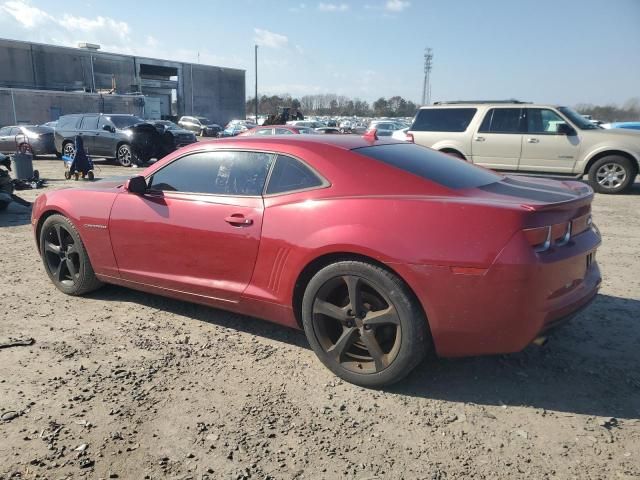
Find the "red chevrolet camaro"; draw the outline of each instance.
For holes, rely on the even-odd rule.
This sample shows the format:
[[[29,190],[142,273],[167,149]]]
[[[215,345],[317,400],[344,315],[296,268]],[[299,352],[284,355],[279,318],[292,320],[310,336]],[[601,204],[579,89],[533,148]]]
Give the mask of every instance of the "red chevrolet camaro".
[[[442,357],[517,352],[589,303],[597,293],[602,278],[594,257],[601,238],[591,219],[592,189],[581,183],[504,176],[415,144],[355,136],[294,135],[261,137],[251,136],[190,145],[172,154],[127,181],[102,181],[79,188],[58,190],[38,196],[33,209],[32,223],[46,272],[59,290],[77,296],[111,283],[259,317],[291,327],[302,328],[319,359],[338,376],[359,385],[375,387],[398,381],[414,368],[430,350]]]

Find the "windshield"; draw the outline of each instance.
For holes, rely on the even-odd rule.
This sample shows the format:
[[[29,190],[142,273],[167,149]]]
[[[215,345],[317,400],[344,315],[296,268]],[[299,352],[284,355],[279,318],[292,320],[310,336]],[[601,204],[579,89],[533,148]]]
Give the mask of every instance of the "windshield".
[[[562,113],[575,125],[580,129],[585,130],[598,129],[599,127],[591,122],[580,114],[576,112],[572,109],[567,107],[558,107],[558,110]]]
[[[145,122],[138,117],[134,116],[113,116],[108,118],[115,126],[115,127],[119,129],[123,129],[131,126],[137,123]]]
[[[162,125],[168,130],[181,130],[183,129],[176,124],[170,121],[163,121],[162,122],[158,122],[156,123]]]

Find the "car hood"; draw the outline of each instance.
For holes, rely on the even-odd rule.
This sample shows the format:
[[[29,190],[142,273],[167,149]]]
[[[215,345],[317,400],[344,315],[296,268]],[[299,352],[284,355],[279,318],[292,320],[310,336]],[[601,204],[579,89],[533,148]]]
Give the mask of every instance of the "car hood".
[[[178,135],[186,134],[193,135],[193,132],[190,131],[185,129],[173,129],[168,131],[174,134],[180,134]]]
[[[85,190],[111,190],[119,187],[123,185],[126,181],[135,176],[139,176],[141,172],[137,172],[134,174],[119,176],[114,176],[88,183],[87,183],[78,189]]]
[[[591,135],[598,135],[603,137],[608,136],[628,138],[632,138],[635,140],[640,139],[640,130],[626,129],[622,129],[615,128],[611,129],[602,129],[586,130],[582,132]]]

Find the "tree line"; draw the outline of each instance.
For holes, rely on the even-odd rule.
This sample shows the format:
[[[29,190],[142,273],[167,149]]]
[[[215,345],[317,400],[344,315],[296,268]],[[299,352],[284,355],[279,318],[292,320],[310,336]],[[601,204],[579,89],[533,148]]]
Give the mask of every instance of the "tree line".
[[[289,107],[299,110],[305,115],[340,116],[349,116],[368,117],[372,116],[387,117],[412,117],[418,108],[416,104],[399,96],[395,96],[388,98],[381,97],[370,105],[367,101],[356,98],[350,98],[346,96],[333,94],[324,94],[306,95],[299,98],[295,98],[288,94],[283,95],[259,96],[258,107],[258,114],[263,115],[276,114],[279,107]],[[246,100],[246,112],[249,117],[255,115],[255,109],[254,96]]]
[[[336,94],[323,94],[307,95],[297,98],[285,93],[284,95],[259,96],[258,114],[265,115],[276,114],[279,107],[289,107],[300,110],[304,115],[376,117],[413,117],[420,106],[399,96],[387,98],[381,97],[370,105],[367,101]],[[605,122],[626,121],[640,121],[640,98],[635,97],[629,100],[620,106],[612,104],[607,105],[579,104],[575,106],[575,110],[584,115],[590,115],[595,119]],[[246,102],[246,114],[250,117],[255,114],[254,98],[249,98]]]
[[[607,105],[580,104],[575,106],[575,110],[584,115],[591,115],[593,119],[605,122],[640,121],[640,98],[636,97],[627,101],[621,106],[611,104]]]

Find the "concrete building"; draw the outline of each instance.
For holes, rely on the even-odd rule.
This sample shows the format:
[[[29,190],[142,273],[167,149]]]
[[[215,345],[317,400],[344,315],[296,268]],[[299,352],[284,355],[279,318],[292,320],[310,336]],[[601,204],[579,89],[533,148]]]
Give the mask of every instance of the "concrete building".
[[[0,126],[17,123],[42,123],[53,120],[64,114],[91,112],[118,113],[133,113],[149,118],[169,118],[184,115],[204,116],[222,125],[234,118],[245,118],[245,71],[243,70],[101,52],[95,45],[83,44],[83,48],[72,48],[10,40],[0,39]]]

